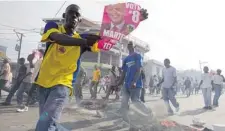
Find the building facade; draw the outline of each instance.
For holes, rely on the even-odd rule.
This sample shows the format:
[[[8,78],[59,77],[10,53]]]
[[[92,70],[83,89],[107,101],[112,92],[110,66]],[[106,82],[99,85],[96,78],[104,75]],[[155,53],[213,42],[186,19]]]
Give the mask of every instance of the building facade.
[[[159,77],[162,77],[162,72],[164,67],[163,63],[160,62],[156,60],[149,60],[145,62],[144,63],[144,69],[146,77],[146,84],[149,84],[151,77],[155,75]]]

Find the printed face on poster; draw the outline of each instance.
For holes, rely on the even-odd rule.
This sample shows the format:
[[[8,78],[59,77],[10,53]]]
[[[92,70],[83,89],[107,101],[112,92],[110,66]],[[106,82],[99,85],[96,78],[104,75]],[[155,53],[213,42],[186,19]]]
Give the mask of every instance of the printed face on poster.
[[[110,50],[114,45],[120,41],[126,36],[130,34],[131,32],[137,28],[140,22],[141,12],[140,14],[141,7],[134,3],[128,2],[126,3],[121,3],[110,5],[105,6],[104,10],[102,23],[101,26],[100,34],[103,39],[100,41],[99,42],[99,49],[108,50]]]

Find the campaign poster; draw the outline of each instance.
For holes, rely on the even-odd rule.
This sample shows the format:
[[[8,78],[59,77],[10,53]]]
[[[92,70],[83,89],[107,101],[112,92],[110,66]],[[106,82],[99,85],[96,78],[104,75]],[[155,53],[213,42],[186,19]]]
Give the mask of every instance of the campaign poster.
[[[137,28],[140,22],[141,15],[140,10],[141,12],[141,6],[134,3],[128,2],[126,3],[119,3],[105,6],[103,16],[100,32],[100,36],[102,37],[102,40],[99,41],[98,48],[104,50],[109,50],[117,43],[130,33]]]

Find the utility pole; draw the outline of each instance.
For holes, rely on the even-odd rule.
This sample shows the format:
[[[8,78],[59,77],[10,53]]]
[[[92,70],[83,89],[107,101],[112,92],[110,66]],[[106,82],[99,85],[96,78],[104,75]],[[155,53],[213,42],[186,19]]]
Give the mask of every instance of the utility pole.
[[[17,44],[15,48],[16,51],[18,51],[18,55],[17,62],[19,61],[21,53],[21,48],[24,35],[23,33],[17,32],[14,30],[14,31],[16,34],[18,38],[19,44],[20,45]]]
[[[24,35],[23,33],[17,32],[14,28],[14,31],[16,34],[18,38],[19,44],[20,45],[16,44],[15,50],[18,51],[17,65],[16,68],[16,75],[14,76],[18,76],[19,68],[19,61],[21,53],[21,48]]]

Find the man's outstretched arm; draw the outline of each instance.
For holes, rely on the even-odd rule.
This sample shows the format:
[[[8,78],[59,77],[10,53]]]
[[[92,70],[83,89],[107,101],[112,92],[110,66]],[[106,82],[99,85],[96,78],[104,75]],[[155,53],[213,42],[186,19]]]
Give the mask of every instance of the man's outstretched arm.
[[[85,39],[79,38],[75,38],[71,36],[69,36],[60,32],[58,28],[58,24],[57,24],[54,22],[49,22],[45,25],[44,34],[43,33],[42,38],[41,42],[55,42],[59,44],[59,45],[68,46],[92,46],[96,41],[100,39],[100,36],[95,35],[91,35],[91,37],[89,36]]]

